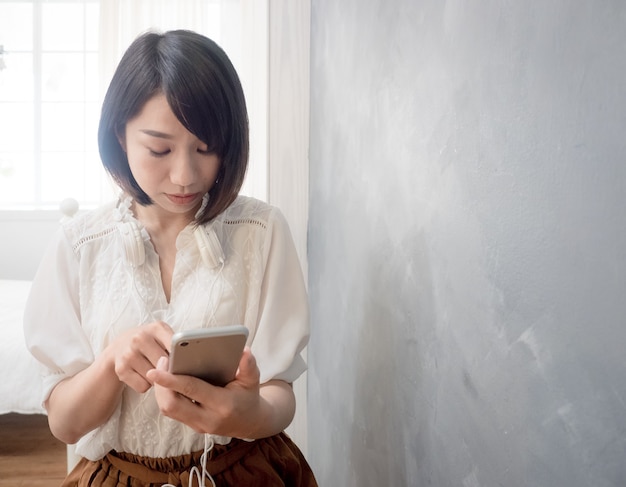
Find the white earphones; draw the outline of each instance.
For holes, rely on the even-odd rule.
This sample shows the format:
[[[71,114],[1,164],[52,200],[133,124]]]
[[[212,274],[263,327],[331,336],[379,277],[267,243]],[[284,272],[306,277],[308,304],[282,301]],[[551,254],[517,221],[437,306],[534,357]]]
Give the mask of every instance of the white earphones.
[[[224,264],[225,258],[222,247],[214,229],[210,226],[197,226],[194,231],[194,236],[202,259],[205,265],[212,269],[216,267]]]

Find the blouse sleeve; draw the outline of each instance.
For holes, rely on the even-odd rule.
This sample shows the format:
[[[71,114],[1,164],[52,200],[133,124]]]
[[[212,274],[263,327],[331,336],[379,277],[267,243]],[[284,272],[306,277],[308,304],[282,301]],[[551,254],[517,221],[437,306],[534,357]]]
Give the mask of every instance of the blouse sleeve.
[[[274,207],[269,221],[265,252],[266,265],[260,292],[259,317],[256,333],[251,348],[259,366],[262,384],[272,379],[280,379],[291,383],[307,369],[301,354],[309,339],[309,313],[308,300],[301,268],[295,247],[287,222],[280,211]]]
[[[63,230],[59,229],[46,251],[35,276],[27,302],[24,315],[24,331],[26,344],[32,355],[42,364],[43,374],[43,392],[42,403],[47,400],[52,390],[60,381],[77,373],[93,362],[94,356],[90,345],[81,325],[79,298],[79,263]]]

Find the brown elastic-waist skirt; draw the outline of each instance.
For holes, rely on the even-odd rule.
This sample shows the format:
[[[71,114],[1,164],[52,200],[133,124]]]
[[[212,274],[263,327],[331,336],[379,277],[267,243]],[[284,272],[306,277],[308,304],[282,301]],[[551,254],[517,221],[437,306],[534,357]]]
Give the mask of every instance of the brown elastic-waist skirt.
[[[271,437],[250,442],[234,439],[227,445],[215,445],[208,455],[207,470],[214,480],[217,487],[229,486],[272,487],[277,486],[316,487],[317,483],[309,466],[299,449],[284,432]],[[204,452],[201,451],[179,457],[161,458],[142,457],[126,453],[111,452],[99,461],[81,460],[68,476],[61,487],[159,487],[166,483],[181,487],[188,487],[190,472],[195,465],[201,471],[200,457]],[[198,485],[195,475],[193,486]],[[206,485],[211,485],[208,479]]]

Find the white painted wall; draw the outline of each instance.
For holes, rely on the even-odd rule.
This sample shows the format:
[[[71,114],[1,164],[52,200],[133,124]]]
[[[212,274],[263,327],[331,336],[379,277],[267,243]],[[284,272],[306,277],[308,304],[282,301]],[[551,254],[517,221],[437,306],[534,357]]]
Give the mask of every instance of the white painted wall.
[[[60,211],[50,210],[19,210],[14,211],[0,211],[0,279],[6,279],[29,280],[33,278],[45,248],[51,236],[58,228],[62,215]]]
[[[308,275],[307,252],[308,200],[309,89],[310,1],[274,0],[269,3],[269,93],[268,144],[269,148],[268,165],[268,201],[281,209],[290,226],[306,281]],[[306,456],[308,448],[307,422],[308,396],[307,373],[294,382],[297,405],[296,416],[287,431]]]

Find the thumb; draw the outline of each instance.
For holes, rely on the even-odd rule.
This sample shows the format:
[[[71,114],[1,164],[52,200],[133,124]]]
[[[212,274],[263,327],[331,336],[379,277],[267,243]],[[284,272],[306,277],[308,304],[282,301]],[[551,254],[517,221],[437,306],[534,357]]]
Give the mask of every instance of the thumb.
[[[257,365],[256,360],[251,351],[250,347],[246,346],[243,352],[239,363],[239,367],[237,373],[236,379],[248,385],[258,385],[260,377],[260,372]]]

